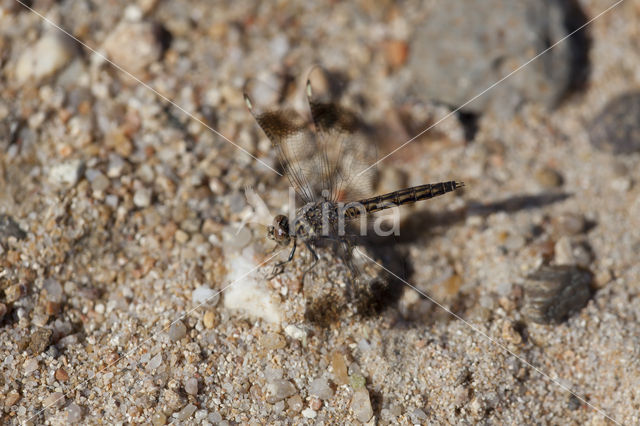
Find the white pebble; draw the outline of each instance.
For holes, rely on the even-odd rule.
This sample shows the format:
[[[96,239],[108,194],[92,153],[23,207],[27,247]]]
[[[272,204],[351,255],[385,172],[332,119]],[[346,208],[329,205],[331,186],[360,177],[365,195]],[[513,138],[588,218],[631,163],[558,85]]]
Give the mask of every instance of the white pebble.
[[[306,418],[314,419],[317,415],[317,412],[314,410],[310,408],[307,408],[302,411],[302,415]]]
[[[138,207],[144,208],[150,205],[152,193],[150,189],[144,188],[139,188],[135,193],[133,199],[134,204]]]
[[[198,391],[198,382],[196,378],[192,377],[192,378],[187,379],[185,383],[185,390],[188,394],[193,395],[197,395]]]
[[[218,303],[219,299],[219,291],[212,289],[207,286],[201,286],[192,291],[192,302],[197,305],[201,305],[214,306]]]
[[[83,413],[82,407],[81,407],[74,403],[70,403],[67,407],[66,409],[67,413],[67,421],[72,424],[78,422],[82,419]]]
[[[38,362],[36,358],[30,358],[25,361],[23,365],[24,373],[24,375],[29,375],[33,372],[38,369]]]
[[[171,325],[169,331],[169,337],[172,342],[175,342],[181,339],[185,336],[187,331],[186,327],[182,321],[178,320]]]
[[[46,292],[46,296],[48,301],[56,303],[60,303],[62,300],[63,290],[61,284],[57,280],[49,278],[51,279],[46,279],[44,283],[43,288]]]
[[[150,360],[146,367],[147,371],[151,371],[156,369],[163,363],[162,354],[159,353]]]
[[[121,66],[128,71],[134,73],[143,70],[145,67],[159,59],[162,52],[162,48],[156,36],[156,32],[154,27],[151,23],[145,22],[130,22],[124,21],[115,28],[105,41],[103,46],[111,60]]]
[[[73,51],[68,41],[62,35],[54,32],[44,34],[34,45],[24,50],[16,63],[15,74],[18,82],[23,83],[29,80],[39,81],[52,75],[66,65],[71,59]]]
[[[192,416],[197,409],[196,405],[191,404],[186,405],[181,411],[178,412],[176,417],[180,420],[185,420]]]
[[[57,164],[52,167],[49,174],[49,179],[54,183],[60,185],[74,186],[80,178],[82,173],[83,165],[82,161],[78,159],[74,159]]]
[[[310,394],[317,397],[322,400],[326,400],[330,399],[333,395],[333,389],[331,388],[327,379],[323,377],[315,379],[311,382],[309,390]]]
[[[296,388],[289,380],[279,379],[272,382],[266,384],[266,399],[268,403],[273,404],[295,394],[296,392]]]
[[[284,330],[287,335],[292,338],[298,340],[304,340],[307,336],[307,331],[302,328],[291,324],[286,326]]]
[[[65,398],[63,393],[61,392],[53,392],[53,393],[43,400],[43,408],[54,407],[58,408],[65,404]]]
[[[368,391],[367,391],[365,387],[354,392],[354,394],[351,403],[351,407],[356,418],[358,420],[363,423],[365,423],[369,421],[373,415],[373,411]]]

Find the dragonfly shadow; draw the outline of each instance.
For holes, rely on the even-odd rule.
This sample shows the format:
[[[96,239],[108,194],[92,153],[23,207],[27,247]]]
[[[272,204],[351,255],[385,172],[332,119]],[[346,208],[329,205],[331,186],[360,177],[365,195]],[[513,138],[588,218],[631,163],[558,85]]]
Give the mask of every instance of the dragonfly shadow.
[[[570,193],[544,193],[533,195],[520,195],[488,203],[468,202],[466,207],[443,213],[428,213],[421,212],[411,215],[402,225],[400,235],[383,237],[371,235],[367,237],[360,237],[357,242],[359,246],[363,247],[386,269],[393,273],[383,272],[381,281],[372,283],[358,294],[357,300],[358,312],[363,318],[378,315],[390,307],[395,306],[402,295],[406,286],[404,280],[409,281],[415,269],[407,259],[405,245],[439,233],[442,229],[463,222],[470,216],[480,216],[485,217],[498,212],[512,213],[524,210],[544,207],[564,200],[570,197]],[[454,301],[450,303],[453,311],[464,310],[462,301]]]
[[[403,223],[400,235],[394,238],[393,243],[410,243],[421,239],[428,235],[436,234],[438,229],[442,229],[465,221],[467,217],[474,216],[486,217],[499,212],[512,213],[520,211],[540,208],[563,201],[570,197],[570,193],[550,193],[534,194],[536,195],[519,195],[500,200],[486,203],[470,200],[465,207],[441,213],[426,212],[417,212],[413,214]]]

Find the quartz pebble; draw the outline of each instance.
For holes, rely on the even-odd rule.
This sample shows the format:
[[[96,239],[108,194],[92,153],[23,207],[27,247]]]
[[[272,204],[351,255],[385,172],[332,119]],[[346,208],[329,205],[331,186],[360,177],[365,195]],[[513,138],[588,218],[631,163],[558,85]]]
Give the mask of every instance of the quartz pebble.
[[[180,319],[171,324],[169,331],[169,337],[173,343],[183,338],[187,334],[187,329],[184,323]]]
[[[188,404],[174,416],[178,418],[178,420],[185,420],[192,416],[198,408],[196,406],[192,404]]]
[[[268,403],[272,404],[284,399],[295,394],[296,392],[296,388],[290,381],[282,379],[277,379],[273,381],[268,383],[267,383],[265,388],[266,399]]]
[[[73,57],[74,49],[65,36],[57,31],[48,31],[33,45],[25,49],[16,62],[15,73],[18,83],[24,83],[31,80],[37,82],[52,75],[65,66]]]
[[[198,391],[198,382],[196,378],[192,377],[192,378],[187,379],[185,383],[185,390],[188,394],[193,395],[197,395]]]
[[[140,71],[150,64],[158,60],[162,52],[162,47],[157,37],[158,32],[154,25],[148,22],[132,22],[124,21],[114,28],[105,41],[103,47],[111,59],[120,66],[130,72],[135,73]]]
[[[42,403],[44,408],[54,407],[58,408],[64,405],[65,401],[64,393],[60,392],[52,392],[48,397],[44,399]]]
[[[299,395],[295,395],[287,399],[287,404],[290,410],[297,413],[301,411],[303,407],[303,403],[302,399]]]
[[[366,388],[362,388],[356,391],[355,391],[351,401],[351,408],[353,411],[354,415],[359,422],[365,423],[369,421],[373,415],[373,411],[370,399],[369,394]]]
[[[197,305],[202,305],[213,306],[217,305],[220,298],[220,291],[211,288],[205,285],[196,288],[192,293],[192,302]]]
[[[63,289],[61,285],[57,280],[53,279],[47,279],[44,283],[43,289],[46,293],[47,300],[49,301],[58,303],[62,301]]]
[[[67,413],[67,420],[68,422],[73,424],[78,422],[82,419],[83,415],[83,408],[78,405],[74,403],[70,403],[67,407],[66,409]]]
[[[52,166],[49,173],[49,179],[52,183],[63,186],[74,186],[81,177],[83,168],[83,162],[78,159],[72,159]]]
[[[145,188],[139,188],[134,194],[133,201],[136,206],[142,208],[147,207],[151,204],[152,190]]]
[[[307,408],[302,411],[302,415],[306,418],[313,419],[317,416],[317,412],[314,410],[310,408]]]
[[[331,388],[327,379],[323,377],[315,379],[311,383],[309,389],[310,394],[324,400],[330,399],[333,395],[333,389]]]

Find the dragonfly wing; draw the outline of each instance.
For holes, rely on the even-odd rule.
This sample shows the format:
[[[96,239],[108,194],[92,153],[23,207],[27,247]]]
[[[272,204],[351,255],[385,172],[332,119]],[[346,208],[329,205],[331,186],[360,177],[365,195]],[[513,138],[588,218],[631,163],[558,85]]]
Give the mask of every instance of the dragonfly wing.
[[[339,79],[333,78],[329,72],[317,66],[309,72],[306,85],[306,92],[316,132],[317,148],[314,159],[314,168],[318,173],[319,192],[325,191],[331,201],[354,201],[371,196],[377,169],[370,166],[376,162],[376,146],[367,135],[367,128],[355,112],[358,108],[353,104],[347,106],[344,87],[339,84]]]
[[[259,125],[270,140],[275,149],[280,163],[291,184],[305,203],[311,202],[317,198],[315,182],[317,178],[316,161],[314,157],[317,151],[317,140],[307,120],[293,108],[287,107],[278,107],[282,97],[280,92],[270,87],[265,83],[255,79],[250,79],[245,86],[244,96],[247,106]]]

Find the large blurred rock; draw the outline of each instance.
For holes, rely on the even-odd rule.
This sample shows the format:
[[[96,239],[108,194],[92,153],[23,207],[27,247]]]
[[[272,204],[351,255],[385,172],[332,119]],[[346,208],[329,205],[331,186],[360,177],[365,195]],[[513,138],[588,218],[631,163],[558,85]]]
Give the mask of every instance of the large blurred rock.
[[[451,0],[433,8],[431,13],[416,31],[411,45],[409,65],[412,69],[414,86],[412,90],[420,96],[456,107],[462,105],[587,21],[574,0],[486,0],[478,2],[465,0]],[[510,109],[524,100],[537,101],[553,106],[570,90],[583,84],[587,77],[589,40],[584,32],[580,31],[558,45],[465,107],[463,111],[479,113],[486,108]]]
[[[18,82],[23,83],[31,81],[35,84],[53,75],[65,66],[70,61],[77,50],[72,40],[67,36],[53,29],[48,31],[34,44],[26,48],[21,54],[17,61],[15,68],[15,75]]]

